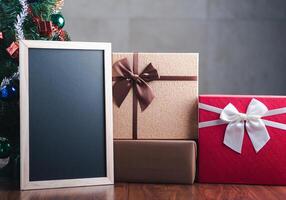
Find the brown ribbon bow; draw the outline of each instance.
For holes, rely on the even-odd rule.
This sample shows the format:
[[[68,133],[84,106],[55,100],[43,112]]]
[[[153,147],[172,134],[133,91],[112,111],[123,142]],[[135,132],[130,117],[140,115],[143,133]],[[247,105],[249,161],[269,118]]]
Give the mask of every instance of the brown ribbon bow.
[[[116,82],[113,86],[113,92],[114,100],[117,106],[120,107],[122,103],[128,94],[131,88],[132,87],[140,105],[141,111],[144,111],[151,103],[155,96],[153,91],[151,87],[147,83],[159,78],[158,72],[150,62],[143,71],[139,75],[135,72],[132,69],[128,62],[127,57],[118,61],[113,64],[113,69],[117,72],[119,76],[115,78]]]

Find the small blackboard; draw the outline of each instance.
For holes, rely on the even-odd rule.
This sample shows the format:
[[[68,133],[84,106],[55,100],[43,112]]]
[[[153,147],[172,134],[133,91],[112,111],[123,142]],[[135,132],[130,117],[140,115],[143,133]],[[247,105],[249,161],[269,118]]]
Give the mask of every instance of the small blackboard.
[[[29,41],[25,40],[20,42],[20,104],[21,138],[21,189],[34,189],[64,187],[109,184],[113,184],[113,156],[112,111],[111,45],[107,43],[58,42],[44,41]]]

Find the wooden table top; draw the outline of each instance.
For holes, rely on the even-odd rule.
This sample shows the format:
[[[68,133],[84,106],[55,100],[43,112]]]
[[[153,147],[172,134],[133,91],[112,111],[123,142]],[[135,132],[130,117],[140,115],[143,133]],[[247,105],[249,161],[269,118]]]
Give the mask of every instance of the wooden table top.
[[[183,185],[157,184],[138,184],[116,183],[115,185],[105,186],[83,187],[74,188],[52,189],[45,190],[21,191],[16,187],[6,186],[0,187],[0,200],[16,200],[20,199],[29,200],[41,199],[50,200],[60,200],[65,199],[76,200],[85,199],[108,200],[146,200],[190,200],[194,199],[199,200],[242,200],[246,199],[255,200],[261,199],[266,200],[275,200],[277,199],[286,200],[286,186],[262,186],[240,185],[205,184]]]

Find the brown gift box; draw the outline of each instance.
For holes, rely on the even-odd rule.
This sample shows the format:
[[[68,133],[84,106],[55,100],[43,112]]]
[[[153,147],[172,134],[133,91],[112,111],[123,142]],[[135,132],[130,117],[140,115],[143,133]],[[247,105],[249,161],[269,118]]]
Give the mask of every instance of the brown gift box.
[[[134,88],[131,88],[120,107],[113,103],[114,127],[114,139],[194,139],[197,135],[197,107],[198,85],[197,77],[198,75],[198,53],[113,53],[113,64],[127,57],[130,67],[134,74],[140,74],[150,62],[158,72],[159,78],[147,83],[152,89],[155,97],[146,109],[142,112],[138,103],[138,98],[134,92]],[[118,77],[118,73],[113,69],[114,84],[116,81],[115,77]]]
[[[133,182],[156,183],[168,183],[187,184],[191,184],[194,182],[196,169],[196,158],[197,150],[195,141],[167,140],[114,140],[114,155],[115,177],[115,181],[120,182]]]

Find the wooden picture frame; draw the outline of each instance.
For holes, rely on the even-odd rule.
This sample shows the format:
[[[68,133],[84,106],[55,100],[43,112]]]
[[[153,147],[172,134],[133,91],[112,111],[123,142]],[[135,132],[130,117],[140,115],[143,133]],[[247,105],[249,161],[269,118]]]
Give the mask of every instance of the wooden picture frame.
[[[113,152],[112,99],[112,72],[111,43],[70,42],[44,41],[37,41],[21,40],[20,45],[20,148],[21,153],[20,180],[20,190],[68,187],[114,184]],[[58,116],[67,111],[63,119]],[[67,108],[61,108],[67,104],[72,104]],[[85,131],[74,131],[83,127]],[[48,100],[44,97],[49,93]],[[55,79],[62,76],[61,80]],[[86,90],[84,85],[89,86]],[[56,88],[57,83],[60,89]],[[80,90],[79,95],[76,89]],[[98,106],[99,102],[104,102]]]

